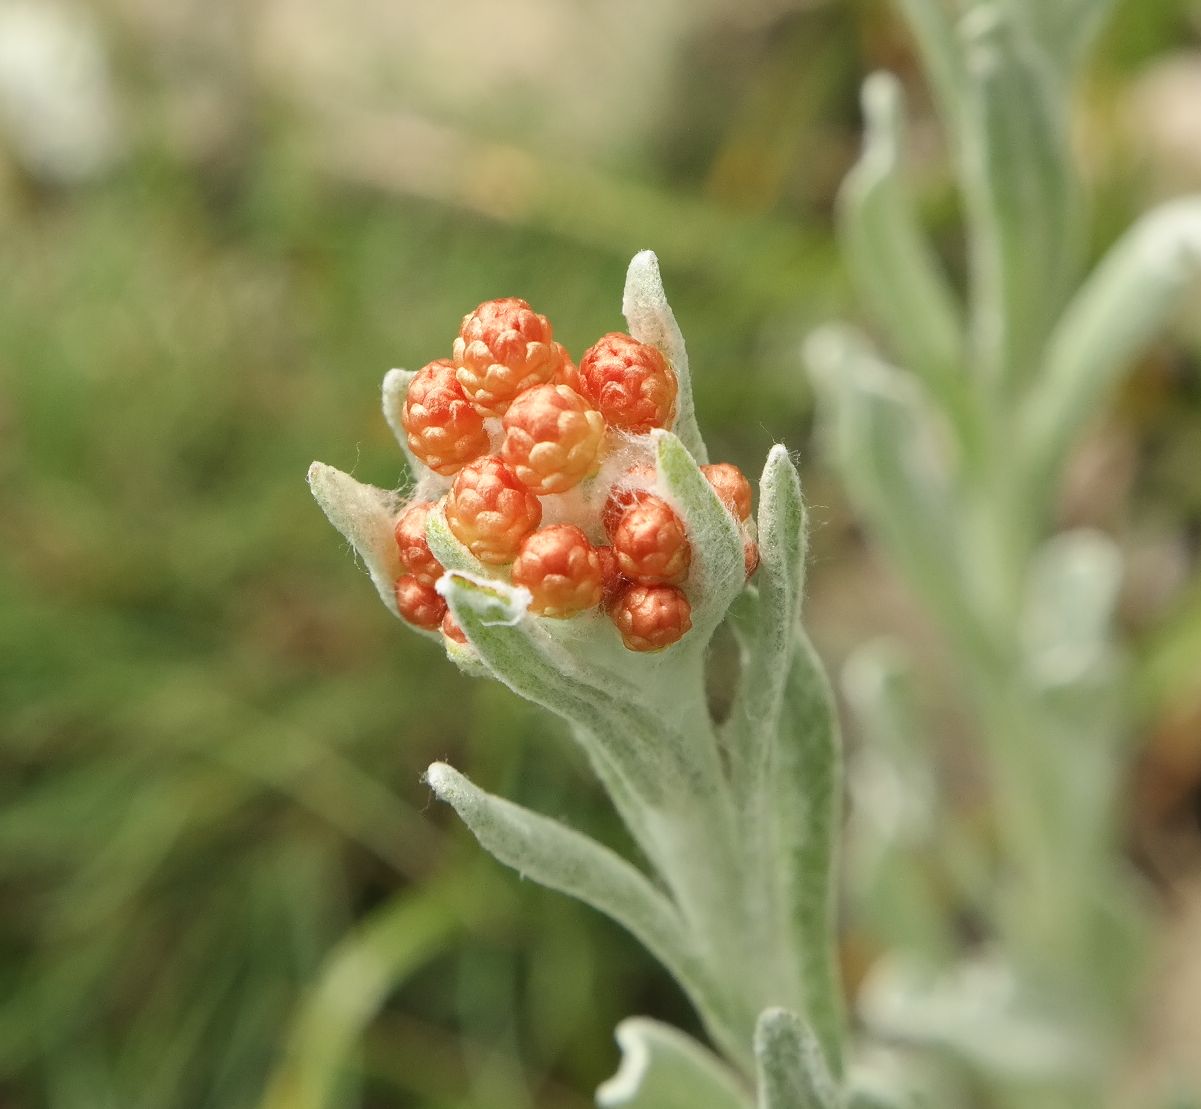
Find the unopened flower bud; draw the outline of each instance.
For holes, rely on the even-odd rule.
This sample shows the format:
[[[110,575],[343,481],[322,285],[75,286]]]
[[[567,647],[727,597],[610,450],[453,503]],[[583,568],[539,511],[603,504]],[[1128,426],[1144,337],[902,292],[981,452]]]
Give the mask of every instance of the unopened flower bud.
[[[758,568],[760,559],[760,553],[758,544],[753,538],[746,538],[744,541],[744,559],[745,571],[747,579],[751,578]]]
[[[652,345],[641,343],[624,333],[609,333],[589,349],[580,361],[578,372],[581,392],[599,409],[610,425],[635,433],[647,433],[653,428],[669,426],[673,418],[678,386],[675,374],[660,351]]]
[[[407,572],[424,584],[433,586],[443,572],[443,568],[432,554],[426,536],[426,522],[430,511],[434,506],[434,502],[424,501],[411,504],[397,520],[395,526],[395,537],[401,561]]]
[[[620,632],[624,645],[632,651],[647,652],[660,650],[680,640],[691,629],[691,606],[682,591],[670,585],[649,585],[633,584],[626,588],[617,599],[610,612],[610,617]]]
[[[738,467],[730,463],[703,464],[700,469],[722,502],[737,521],[745,521],[750,517],[752,505],[752,489],[748,480]]]
[[[512,297],[483,302],[462,320],[459,337],[453,343],[453,357],[458,380],[468,398],[478,411],[486,415],[501,416],[519,393],[536,385],[551,382],[562,369],[565,352],[553,339],[552,327],[545,317],[536,313],[525,300]]]
[[[601,515],[601,524],[606,535],[611,541],[618,523],[625,511],[649,495],[649,488],[655,480],[655,468],[648,464],[640,463],[626,471],[621,480],[613,486],[602,508]]]
[[[427,630],[433,630],[438,628],[447,610],[446,602],[431,585],[425,584],[411,574],[403,576],[397,580],[394,587],[397,606],[400,616],[414,626]]]
[[[630,580],[642,584],[678,584],[686,578],[691,560],[691,547],[682,521],[666,502],[652,494],[646,494],[623,513],[613,533],[613,544],[621,573]]]
[[[531,594],[530,610],[539,615],[551,617],[566,617],[599,605],[603,596],[604,576],[600,555],[581,530],[573,525],[561,524],[550,526],[527,537],[524,541],[512,568],[512,581],[516,585],[525,587]]]
[[[467,644],[468,640],[466,634],[448,609],[442,617],[441,628],[443,635],[448,639],[460,644]]]
[[[436,473],[449,476],[488,450],[489,442],[482,415],[469,403],[456,377],[453,364],[446,359],[429,363],[419,371],[410,384],[402,411],[402,421],[410,451]]]
[[[603,417],[575,390],[565,385],[546,384],[534,387],[520,394],[510,406],[504,418],[505,437],[501,452],[504,460],[528,488],[540,495],[562,492],[576,485],[597,466],[605,429]]]
[[[523,539],[537,528],[542,516],[542,507],[537,497],[522,484],[512,470],[496,456],[486,456],[466,466],[457,475],[445,502],[444,512],[449,530],[482,562],[495,565],[509,563],[514,559]]]

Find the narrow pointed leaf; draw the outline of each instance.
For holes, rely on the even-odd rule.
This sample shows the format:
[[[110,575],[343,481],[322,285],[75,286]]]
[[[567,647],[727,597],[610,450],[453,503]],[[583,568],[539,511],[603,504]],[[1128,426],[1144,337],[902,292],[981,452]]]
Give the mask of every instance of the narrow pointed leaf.
[[[680,438],[668,432],[656,431],[654,435],[659,481],[669,501],[684,521],[691,540],[692,560],[689,582],[693,603],[691,641],[703,647],[746,582],[743,543],[736,524]]]
[[[632,933],[676,978],[714,1033],[728,1042],[736,1026],[692,948],[690,933],[675,907],[641,872],[605,846],[549,818],[483,791],[446,764],[434,763],[427,772],[427,781],[440,799],[452,805],[482,845],[500,861],[541,884],[574,897],[608,915]]]
[[[675,1028],[646,1018],[629,1018],[617,1026],[616,1039],[622,1050],[622,1061],[618,1072],[597,1090],[597,1103],[604,1109],[751,1109],[750,1099],[732,1071],[707,1049]]]
[[[629,265],[623,297],[622,311],[632,336],[640,341],[657,347],[667,359],[676,374],[678,383],[678,403],[673,429],[699,464],[708,462],[707,452],[696,421],[688,359],[682,334],[664,292],[657,258],[653,251],[644,250],[634,256]]]
[[[390,369],[383,379],[381,403],[384,416],[406,458],[412,479],[416,482],[425,468],[415,457],[409,447],[406,433],[403,424],[402,412],[409,387],[417,372],[400,369]]]
[[[1092,419],[1134,357],[1176,312],[1182,293],[1201,276],[1201,195],[1166,204],[1143,218],[1113,247],[1074,299],[1053,333],[1042,370],[1024,407],[1023,455],[1029,458],[1030,489],[1045,499],[1056,484],[1067,452],[1081,431]]]
[[[900,371],[882,362],[859,336],[843,328],[826,328],[816,334],[805,347],[811,374],[825,413],[830,447],[857,508],[907,576],[958,637],[976,640],[978,633],[965,600],[969,595],[957,539],[961,516],[951,494],[945,438],[921,389]]]
[[[350,543],[363,562],[384,604],[394,615],[398,615],[393,584],[404,573],[393,531],[398,506],[395,493],[360,483],[335,468],[315,461],[308,471],[308,482],[313,495],[331,523]]]
[[[901,176],[904,138],[904,103],[899,81],[889,73],[876,73],[864,85],[862,102],[867,127],[863,155],[845,181],[840,197],[841,231],[852,272],[864,301],[886,331],[890,344],[904,365],[923,378],[948,412],[960,412],[964,406],[964,343],[962,311],[919,224],[915,207]]]
[[[782,1009],[770,1009],[761,1014],[755,1034],[755,1052],[758,1064],[759,1094],[759,1109],[839,1109],[840,1099],[838,1088],[826,1065],[819,1042],[812,1029],[794,1014]]]
[[[832,692],[819,659],[805,634],[799,631],[780,721],[781,736],[775,772],[772,777],[772,803],[784,882],[784,908],[798,962],[798,973],[804,1015],[822,1046],[828,1068],[840,1075],[845,1022],[836,932],[839,848],[842,817],[842,767],[841,742]]]
[[[1067,134],[1063,92],[1045,56],[1034,49],[1008,12],[994,4],[981,4],[962,20],[960,32],[966,64],[960,144],[961,170],[972,250],[974,339],[984,370],[1011,392],[1032,374],[1042,347],[1074,281],[1080,252],[1081,208]]]

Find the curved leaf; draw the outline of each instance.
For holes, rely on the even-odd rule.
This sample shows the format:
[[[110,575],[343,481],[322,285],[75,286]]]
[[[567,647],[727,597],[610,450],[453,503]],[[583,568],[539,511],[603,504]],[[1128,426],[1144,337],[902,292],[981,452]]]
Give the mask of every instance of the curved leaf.
[[[673,1027],[647,1018],[631,1018],[621,1022],[616,1029],[616,1039],[622,1050],[622,1061],[618,1072],[597,1089],[597,1103],[604,1109],[751,1109],[750,1099],[731,1070],[701,1045]]]
[[[760,1017],[755,1034],[755,1050],[759,1071],[759,1109],[839,1109],[841,1101],[837,1086],[824,1061],[821,1047],[812,1030],[800,1018],[784,1009],[774,1008],[765,1011]]]

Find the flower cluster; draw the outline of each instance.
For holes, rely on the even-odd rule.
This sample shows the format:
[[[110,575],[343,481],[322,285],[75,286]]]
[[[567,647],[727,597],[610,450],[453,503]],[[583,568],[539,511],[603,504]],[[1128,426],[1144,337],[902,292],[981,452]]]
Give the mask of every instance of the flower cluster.
[[[519,298],[486,301],[464,318],[450,358],[431,362],[411,378],[401,411],[402,434],[415,460],[451,483],[438,500],[423,498],[405,506],[395,521],[395,539],[403,573],[394,583],[397,611],[409,624],[465,642],[435,586],[443,570],[430,549],[426,529],[432,513],[441,513],[451,534],[489,572],[529,591],[531,613],[558,620],[592,612],[605,612],[630,651],[656,651],[679,641],[691,628],[689,581],[693,542],[680,515],[658,490],[645,445],[650,431],[673,426],[679,398],[676,374],[661,350],[621,332],[607,334],[585,352],[577,367],[554,336],[550,322]],[[747,575],[759,561],[751,514],[751,485],[737,467],[724,462],[701,469],[743,533]]]

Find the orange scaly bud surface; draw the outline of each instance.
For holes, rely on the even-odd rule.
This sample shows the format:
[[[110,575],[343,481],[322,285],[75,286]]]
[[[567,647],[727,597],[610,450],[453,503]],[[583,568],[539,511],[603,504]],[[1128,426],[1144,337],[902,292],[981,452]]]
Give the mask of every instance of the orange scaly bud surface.
[[[395,582],[395,598],[400,615],[408,622],[420,628],[431,630],[438,628],[447,610],[446,602],[437,593],[431,585],[425,584],[412,575],[404,575]]]
[[[453,343],[453,358],[458,380],[466,395],[478,412],[494,416],[501,416],[519,393],[536,385],[551,382],[561,370],[566,352],[553,338],[553,330],[546,317],[537,314],[525,300],[512,297],[487,301],[463,318],[459,335]]]
[[[646,494],[623,513],[613,533],[613,544],[621,573],[630,580],[642,584],[678,584],[686,578],[691,560],[691,549],[683,523],[666,502],[652,494]]]
[[[481,562],[497,565],[513,562],[523,539],[537,528],[542,516],[542,504],[518,479],[515,473],[496,456],[486,456],[466,466],[457,475],[445,502],[445,515],[449,529]]]
[[[454,366],[447,359],[428,363],[410,382],[402,412],[402,421],[409,446],[415,456],[431,469],[444,476],[454,474],[464,465],[487,451],[490,444],[482,416],[471,406],[456,378]]]
[[[502,457],[526,486],[539,495],[558,493],[573,487],[597,467],[605,429],[603,417],[575,390],[565,385],[546,384],[534,387],[520,394],[510,406],[504,418],[505,437],[501,451]]]
[[[434,506],[434,502],[425,501],[411,504],[396,521],[394,532],[402,564],[409,573],[425,585],[433,586],[443,572],[443,568],[433,556],[426,537],[426,522],[430,511]]]
[[[590,348],[580,361],[578,372],[580,390],[601,412],[608,424],[635,433],[645,433],[656,427],[667,428],[673,419],[678,386],[675,374],[660,351],[655,347],[641,343],[624,333],[609,333]]]
[[[648,585],[634,584],[625,589],[610,611],[610,617],[620,632],[624,645],[631,650],[641,652],[657,651],[671,645],[681,639],[691,627],[691,606],[682,591],[670,585]]]
[[[601,559],[597,550],[591,546],[583,532],[573,525],[561,524],[550,526],[525,538],[512,569],[512,582],[529,590],[532,598],[530,608],[535,614],[551,617],[566,617],[596,606],[602,601],[604,579]]]
[[[444,636],[448,639],[460,644],[467,644],[468,640],[464,631],[454,618],[448,609],[442,617],[441,625],[441,629]]]
[[[738,521],[745,521],[750,517],[752,505],[752,489],[748,480],[738,467],[730,463],[703,464],[700,469],[723,503]]]

